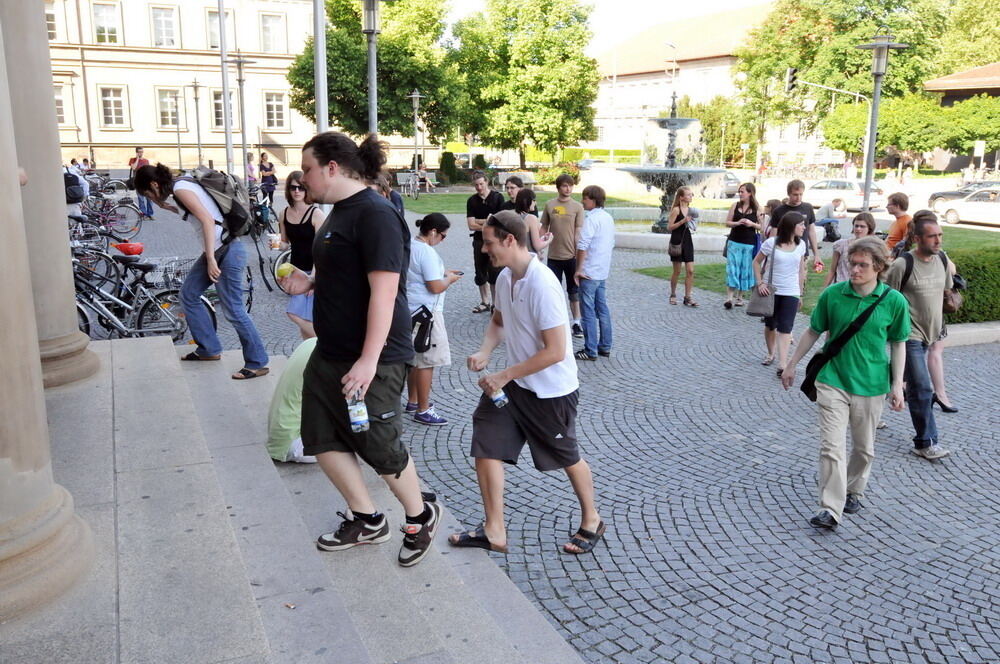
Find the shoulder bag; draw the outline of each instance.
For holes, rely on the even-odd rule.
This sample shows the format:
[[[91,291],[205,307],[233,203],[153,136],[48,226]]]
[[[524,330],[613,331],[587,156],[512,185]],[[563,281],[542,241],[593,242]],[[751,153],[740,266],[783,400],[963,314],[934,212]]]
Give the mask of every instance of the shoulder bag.
[[[773,280],[774,254],[772,251],[772,255],[766,258],[768,265],[768,272],[767,277],[764,282],[768,286],[769,292],[766,296],[759,293],[757,286],[752,289],[751,296],[746,308],[746,314],[755,317],[769,317],[773,316],[774,308],[774,291]],[[773,251],[777,251],[776,243]]]
[[[871,316],[877,306],[886,296],[891,289],[886,285],[882,293],[875,302],[871,305],[854,320],[851,325],[821,351],[814,354],[807,365],[805,375],[800,388],[810,401],[815,402],[817,397],[815,382],[819,373],[826,364],[835,357],[850,340],[863,326]]]

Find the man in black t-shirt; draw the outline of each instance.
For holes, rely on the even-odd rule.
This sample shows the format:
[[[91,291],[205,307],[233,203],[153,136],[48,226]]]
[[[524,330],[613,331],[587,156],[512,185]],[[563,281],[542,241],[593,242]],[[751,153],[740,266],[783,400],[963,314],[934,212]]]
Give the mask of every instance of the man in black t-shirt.
[[[816,221],[814,210],[812,205],[802,200],[805,186],[802,180],[796,180],[789,181],[786,189],[788,197],[787,202],[779,206],[772,212],[770,226],[776,227],[784,215],[789,212],[798,212],[805,216],[808,236],[806,256],[813,255],[814,269],[820,273],[823,269],[824,265],[819,256],[815,223]]]
[[[488,256],[482,252],[483,242],[482,230],[488,217],[502,209],[504,204],[503,195],[490,189],[486,175],[481,170],[473,173],[473,181],[476,191],[467,201],[467,223],[473,239],[473,245],[475,272],[475,282],[480,291],[481,301],[472,311],[476,313],[491,311],[494,299],[493,297],[496,281],[499,271],[491,266]]]

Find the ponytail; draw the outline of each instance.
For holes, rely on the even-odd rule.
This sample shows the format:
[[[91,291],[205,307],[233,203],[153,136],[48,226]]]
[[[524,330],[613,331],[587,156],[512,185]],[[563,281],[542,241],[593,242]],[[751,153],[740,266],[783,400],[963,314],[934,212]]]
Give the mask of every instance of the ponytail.
[[[376,179],[386,162],[386,145],[374,134],[370,134],[357,146],[351,138],[340,132],[328,131],[316,135],[304,144],[302,150],[311,149],[317,161],[323,166],[334,161],[343,169],[347,171],[356,179],[370,181]]]
[[[420,235],[425,236],[435,230],[443,234],[450,228],[450,221],[442,213],[431,213],[416,221],[416,227],[420,230]]]

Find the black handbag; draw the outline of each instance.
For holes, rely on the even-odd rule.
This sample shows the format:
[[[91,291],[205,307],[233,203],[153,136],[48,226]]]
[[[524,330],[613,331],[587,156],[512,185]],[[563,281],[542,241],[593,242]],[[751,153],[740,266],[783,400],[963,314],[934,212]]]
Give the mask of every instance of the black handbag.
[[[814,354],[807,364],[805,375],[800,388],[810,401],[816,402],[817,394],[815,383],[819,373],[826,364],[835,357],[850,340],[863,326],[879,304],[891,290],[887,285],[878,299],[856,318],[847,329],[831,342],[821,351]]]
[[[421,305],[411,316],[411,322],[413,334],[413,344],[415,352],[422,353],[428,351],[431,346],[431,333],[433,325],[433,313],[425,305]]]

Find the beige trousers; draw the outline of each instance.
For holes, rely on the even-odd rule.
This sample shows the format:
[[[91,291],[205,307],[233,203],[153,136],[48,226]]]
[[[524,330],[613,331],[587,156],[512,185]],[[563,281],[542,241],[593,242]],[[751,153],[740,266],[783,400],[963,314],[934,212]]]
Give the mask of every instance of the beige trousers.
[[[848,493],[862,497],[868,481],[874,456],[874,443],[876,427],[881,415],[884,403],[884,395],[869,397],[854,395],[834,386],[816,382],[821,442],[819,470],[819,505],[821,510],[828,510],[839,523],[842,519],[844,505]],[[849,425],[851,433],[852,448],[849,462],[845,463],[847,431]]]

